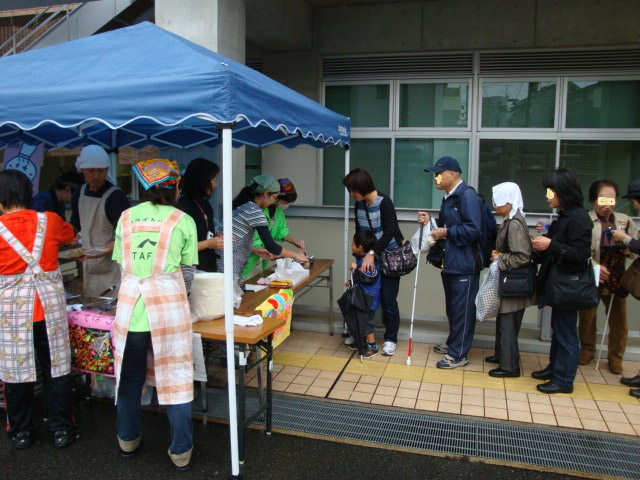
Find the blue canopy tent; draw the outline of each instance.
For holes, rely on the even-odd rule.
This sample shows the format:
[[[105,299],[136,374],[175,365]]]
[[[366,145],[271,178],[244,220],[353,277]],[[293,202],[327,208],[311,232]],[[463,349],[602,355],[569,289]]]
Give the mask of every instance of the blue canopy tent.
[[[345,168],[349,170],[350,121],[260,73],[168,32],[149,22],[43,49],[0,58],[0,148],[17,139],[42,142],[49,148],[72,147],[98,143],[111,152],[126,146],[137,148],[147,146],[189,148],[199,145],[214,147],[222,143],[223,207],[225,254],[225,305],[231,446],[233,476],[239,475],[233,344],[232,263],[232,179],[231,148],[246,145],[264,147],[278,143],[288,147],[305,144],[320,148],[336,144],[345,148]],[[345,192],[345,265],[347,257],[348,198]]]

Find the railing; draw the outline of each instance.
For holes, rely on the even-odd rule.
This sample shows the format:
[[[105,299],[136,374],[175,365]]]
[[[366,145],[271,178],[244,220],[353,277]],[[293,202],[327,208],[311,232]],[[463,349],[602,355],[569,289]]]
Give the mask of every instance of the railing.
[[[82,3],[60,5],[57,9],[51,6],[45,8],[25,25],[16,32],[6,41],[0,47],[0,56],[6,56],[27,50],[29,46],[49,30],[63,21],[67,21],[71,12],[82,5]]]

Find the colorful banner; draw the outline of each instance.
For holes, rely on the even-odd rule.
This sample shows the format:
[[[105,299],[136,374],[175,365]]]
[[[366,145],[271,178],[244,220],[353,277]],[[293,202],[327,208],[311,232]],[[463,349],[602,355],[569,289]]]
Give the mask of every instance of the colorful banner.
[[[5,149],[3,167],[4,170],[17,170],[27,175],[32,184],[34,194],[38,192],[39,188],[39,181],[44,151],[43,143],[39,143],[35,145],[28,144],[18,140],[7,145]]]

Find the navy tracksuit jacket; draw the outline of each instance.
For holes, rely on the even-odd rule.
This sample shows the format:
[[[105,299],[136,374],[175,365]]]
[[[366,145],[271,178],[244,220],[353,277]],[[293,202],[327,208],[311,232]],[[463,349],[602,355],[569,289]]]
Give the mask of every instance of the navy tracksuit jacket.
[[[447,341],[448,354],[456,360],[467,356],[471,346],[475,329],[476,315],[475,300],[479,286],[479,274],[483,267],[482,252],[480,242],[486,235],[486,228],[482,220],[484,214],[481,199],[473,188],[462,181],[452,194],[443,200],[437,225],[447,227],[443,264],[442,279],[446,301],[446,311],[449,323],[450,331]]]

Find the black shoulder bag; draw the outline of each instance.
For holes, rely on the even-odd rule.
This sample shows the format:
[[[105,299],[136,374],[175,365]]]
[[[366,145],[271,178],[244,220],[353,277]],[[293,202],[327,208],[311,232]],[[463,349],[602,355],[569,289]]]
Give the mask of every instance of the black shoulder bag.
[[[522,267],[508,270],[500,271],[499,295],[502,297],[526,297],[531,296],[535,290],[537,267],[532,262]],[[510,253],[508,238],[511,220],[507,226],[503,251],[504,249],[504,253]]]
[[[409,241],[405,241],[402,245],[390,251],[384,250],[379,254],[380,268],[383,274],[389,277],[398,277],[406,275],[415,269],[417,263],[417,259],[412,249]],[[364,208],[369,227],[373,233],[373,229],[366,204]],[[356,213],[356,222],[357,220],[357,211]]]
[[[586,267],[580,273],[566,273],[559,268],[558,262],[552,262],[546,282],[545,297],[545,304],[557,309],[575,311],[590,308],[598,305],[599,301],[599,290],[595,282],[595,275],[591,259],[589,259]]]

